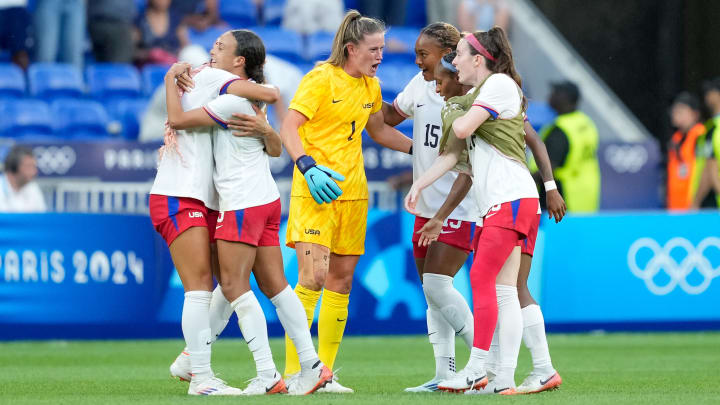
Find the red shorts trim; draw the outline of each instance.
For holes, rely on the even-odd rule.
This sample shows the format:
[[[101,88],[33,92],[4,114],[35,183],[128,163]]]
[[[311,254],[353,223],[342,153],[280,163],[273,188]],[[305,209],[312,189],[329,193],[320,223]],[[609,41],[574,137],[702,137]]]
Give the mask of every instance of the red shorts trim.
[[[483,227],[487,227],[492,226],[515,230],[519,235],[519,237],[517,245],[521,247],[521,252],[533,256],[540,220],[540,214],[538,214],[539,200],[532,198],[526,198],[504,203],[493,206],[483,219]],[[475,233],[472,244],[473,250],[476,250],[479,237],[482,232],[482,228],[478,228]]]
[[[279,246],[279,231],[281,215],[281,209],[280,198],[270,203],[264,205],[233,211],[222,211],[217,219],[214,238],[217,240],[221,240],[245,243],[254,246]]]
[[[447,219],[444,224],[440,235],[438,241],[457,248],[468,254],[472,251],[472,247],[471,243],[472,239],[473,223],[467,221]],[[412,238],[413,250],[413,256],[416,258],[425,258],[427,254],[427,250],[429,246],[418,246],[420,234],[416,233],[430,220],[427,218],[415,216],[414,230]]]
[[[163,238],[166,242],[168,246],[183,232],[189,228],[198,226],[203,227],[207,227],[212,241],[212,236],[214,229],[210,229],[209,225],[212,221],[212,215],[202,201],[195,199],[184,197],[176,197],[151,194],[149,197],[149,205],[151,221],[156,230]]]

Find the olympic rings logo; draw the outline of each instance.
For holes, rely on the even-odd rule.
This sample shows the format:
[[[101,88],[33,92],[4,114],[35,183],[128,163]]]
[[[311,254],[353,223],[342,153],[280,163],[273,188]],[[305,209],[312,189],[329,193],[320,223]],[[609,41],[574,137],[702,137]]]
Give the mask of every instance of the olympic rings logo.
[[[76,154],[73,148],[69,146],[64,146],[60,147],[56,146],[49,146],[47,147],[39,146],[32,149],[36,158],[38,168],[42,174],[47,175],[57,174],[64,175],[72,168],[76,161]]]
[[[720,251],[720,238],[714,237],[705,238],[696,247],[686,239],[681,237],[671,238],[662,248],[654,239],[645,237],[637,240],[629,247],[627,259],[629,268],[634,275],[644,281],[648,289],[655,295],[665,295],[671,292],[678,286],[688,294],[695,295],[703,293],[710,285],[713,279],[720,276],[720,266],[714,267],[704,254],[706,249],[713,247]],[[642,269],[637,263],[638,252],[648,248],[652,253],[652,257]],[[700,284],[694,285],[688,281],[688,276],[695,270],[704,278]],[[682,249],[688,254],[679,264],[671,255],[671,252],[676,249]],[[662,271],[671,279],[663,285],[658,285],[654,279]]]

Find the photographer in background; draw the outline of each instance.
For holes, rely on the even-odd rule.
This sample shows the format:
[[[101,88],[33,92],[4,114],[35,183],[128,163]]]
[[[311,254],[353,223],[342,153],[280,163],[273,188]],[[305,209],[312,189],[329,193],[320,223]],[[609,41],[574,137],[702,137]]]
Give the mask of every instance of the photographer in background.
[[[25,146],[17,145],[11,148],[4,162],[4,173],[0,178],[0,212],[8,213],[29,212],[42,212],[46,211],[46,205],[41,191],[37,183],[33,181],[38,172],[36,160],[31,149]]]

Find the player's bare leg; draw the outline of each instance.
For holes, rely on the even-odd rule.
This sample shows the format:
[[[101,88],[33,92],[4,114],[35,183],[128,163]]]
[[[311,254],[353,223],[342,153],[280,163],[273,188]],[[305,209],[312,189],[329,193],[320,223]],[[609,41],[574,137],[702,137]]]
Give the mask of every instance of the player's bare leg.
[[[517,285],[519,298],[523,320],[523,340],[532,355],[533,370],[516,389],[520,393],[534,393],[557,388],[562,383],[562,379],[553,367],[546,338],[543,315],[539,306],[532,296],[527,285],[532,262],[532,256],[528,254],[522,254]]]
[[[244,390],[245,395],[257,395],[286,392],[285,383],[276,369],[269,345],[266,320],[260,305],[250,287],[249,278],[255,259],[257,247],[240,242],[217,240],[223,293],[237,315],[240,328],[256,363],[257,375]]]

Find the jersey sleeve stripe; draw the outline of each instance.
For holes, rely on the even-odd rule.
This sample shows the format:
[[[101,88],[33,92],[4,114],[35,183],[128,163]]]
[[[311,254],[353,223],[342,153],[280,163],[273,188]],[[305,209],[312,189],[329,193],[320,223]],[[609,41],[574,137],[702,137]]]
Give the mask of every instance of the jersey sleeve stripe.
[[[222,128],[227,129],[227,122],[223,120],[212,112],[208,107],[202,106],[203,110],[216,122],[222,127]]]
[[[482,104],[476,103],[475,103],[471,106],[478,106],[483,108],[491,115],[493,119],[497,119],[498,115],[499,115],[497,111],[490,107]]]
[[[407,118],[411,117],[403,111],[402,110],[399,106],[396,98],[393,102],[393,106],[394,108],[402,117]]]
[[[221,87],[219,93],[219,95],[222,95],[227,93],[227,90],[230,84],[234,82],[240,80],[244,80],[240,78],[232,78],[224,83]]]

